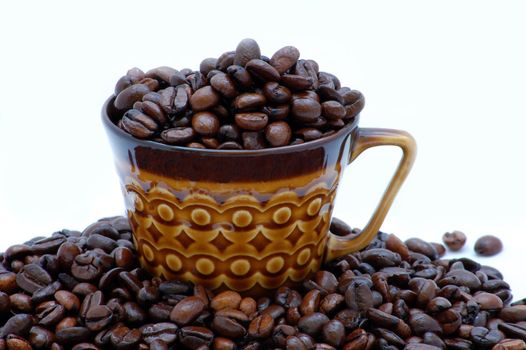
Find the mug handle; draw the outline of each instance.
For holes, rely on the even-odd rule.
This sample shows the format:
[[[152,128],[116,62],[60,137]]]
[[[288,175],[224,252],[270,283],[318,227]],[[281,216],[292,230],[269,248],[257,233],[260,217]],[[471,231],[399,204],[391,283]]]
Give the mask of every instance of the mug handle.
[[[379,128],[358,128],[357,137],[350,152],[349,164],[353,161],[365,150],[372,147],[389,145],[400,147],[404,153],[398,165],[398,167],[371,218],[359,235],[352,234],[345,236],[338,236],[329,232],[329,237],[326,247],[325,262],[362,249],[367,246],[378,232],[392,204],[395,197],[413,165],[416,155],[416,143],[413,137],[405,131]]]

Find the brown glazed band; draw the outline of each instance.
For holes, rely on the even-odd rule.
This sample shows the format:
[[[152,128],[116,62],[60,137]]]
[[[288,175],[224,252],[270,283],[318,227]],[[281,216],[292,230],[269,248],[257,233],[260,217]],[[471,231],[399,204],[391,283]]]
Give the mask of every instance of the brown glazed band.
[[[113,106],[114,95],[103,104],[102,119],[106,129],[112,134],[111,141],[115,143],[117,162],[130,162],[140,169],[162,176],[199,181],[208,181],[225,183],[245,181],[273,181],[277,179],[284,179],[314,173],[328,166],[341,163],[341,146],[345,138],[356,133],[359,119],[359,115],[355,117],[353,121],[332,135],[302,144],[256,150],[221,150],[192,148],[162,144],[154,141],[137,139],[120,129],[116,124],[118,116]],[[118,150],[133,149],[133,153],[124,154]],[[253,164],[257,157],[257,167]],[[187,166],[192,163],[192,167]]]

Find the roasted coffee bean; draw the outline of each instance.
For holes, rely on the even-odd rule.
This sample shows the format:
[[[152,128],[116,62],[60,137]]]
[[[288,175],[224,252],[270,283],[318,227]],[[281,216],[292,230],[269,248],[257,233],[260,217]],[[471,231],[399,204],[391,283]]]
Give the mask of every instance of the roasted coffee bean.
[[[202,300],[198,297],[194,296],[189,296],[179,302],[173,309],[170,314],[170,319],[179,326],[185,326],[190,324],[195,321],[204,310],[205,310],[206,306]]]
[[[461,249],[464,245],[466,241],[467,237],[466,236],[463,232],[459,231],[453,231],[451,232],[447,232],[443,235],[442,239],[444,243],[449,249],[453,251],[457,251]]]
[[[230,66],[234,63],[235,55],[235,51],[229,51],[224,53],[217,59],[216,68],[217,69],[221,71],[223,71],[229,66]]]
[[[222,73],[218,73],[211,78],[210,81],[211,86],[217,91],[225,98],[232,98],[236,97],[239,93],[236,86],[234,81],[229,75]]]
[[[161,138],[167,143],[177,145],[182,145],[187,143],[193,140],[196,135],[196,133],[193,128],[187,127],[177,127],[170,129],[164,130],[161,134]]]
[[[131,329],[125,326],[121,326],[116,328],[111,332],[110,341],[113,346],[118,349],[121,350],[135,349],[138,345],[140,341],[141,337],[141,333],[139,329]]]
[[[198,134],[206,136],[213,136],[218,132],[220,124],[217,116],[212,113],[208,112],[200,112],[195,114],[192,118],[192,127]]]
[[[213,332],[208,329],[203,327],[193,326],[188,326],[180,329],[178,333],[179,341],[184,347],[191,349],[197,349],[202,346],[210,346],[214,337]]]
[[[280,77],[280,73],[272,66],[268,63],[260,59],[252,59],[246,63],[245,67],[248,72],[254,77],[262,81],[279,81]]]
[[[78,297],[73,293],[65,290],[60,290],[56,292],[55,291],[54,296],[55,300],[61,305],[63,306],[66,311],[71,312],[77,312],[80,308],[80,301]]]
[[[321,104],[322,110],[322,115],[329,120],[338,120],[346,116],[346,111],[343,105],[340,103],[336,101],[326,101]]]
[[[295,65],[300,55],[298,49],[292,46],[287,46],[280,49],[274,53],[270,60],[270,64],[277,70],[280,75],[286,72]]]
[[[127,110],[131,108],[135,102],[140,101],[143,97],[145,95],[151,91],[147,85],[143,84],[135,84],[126,88],[119,93],[116,97],[114,101],[114,105],[117,109],[122,111]]]
[[[241,302],[242,298],[238,293],[231,291],[226,291],[217,295],[211,300],[210,307],[217,311],[228,308],[237,309]]]
[[[339,346],[343,343],[345,336],[345,328],[343,324],[338,320],[331,320],[324,325],[322,329],[322,337],[325,342],[335,347]]]
[[[211,70],[215,69],[215,68],[217,64],[217,58],[205,58],[200,64],[199,70],[203,75],[207,75]]]
[[[29,264],[24,266],[22,270],[16,275],[16,282],[19,287],[25,291],[29,293],[33,293],[39,289],[51,283],[52,279],[51,277],[43,268],[36,264]]]
[[[299,122],[304,123],[311,123],[315,121],[321,114],[321,105],[316,101],[312,99],[304,98],[296,99],[292,101],[291,113],[294,118]]]
[[[15,273],[8,271],[0,271],[0,291],[6,293],[10,293],[14,291],[17,287],[17,276]]]
[[[274,104],[283,104],[287,103],[291,100],[292,94],[288,88],[280,85],[276,82],[267,82],[263,87],[263,93],[267,101]]]
[[[486,235],[479,238],[475,243],[474,249],[476,253],[482,256],[493,256],[501,252],[503,248],[502,241],[498,237],[490,235]]]
[[[266,338],[270,336],[274,327],[274,319],[270,315],[266,314],[261,314],[263,315],[258,316],[251,321],[248,328],[248,333],[250,337],[257,338]]]
[[[266,100],[264,95],[259,93],[243,93],[235,98],[233,105],[236,110],[243,111],[249,110],[253,110],[261,107],[266,104]]]
[[[0,314],[4,314],[9,312],[11,308],[13,311],[21,313],[29,313],[33,310],[32,297],[22,293],[17,293],[10,295],[10,296],[4,293],[0,292]]]
[[[0,330],[0,339],[10,334],[14,334],[16,335],[23,336],[27,335],[31,328],[33,324],[34,320],[32,316],[28,314],[21,313],[13,316],[8,319]]]
[[[176,341],[177,333],[177,326],[172,323],[163,322],[145,326],[141,330],[143,339],[146,343],[151,344],[155,341],[161,341],[167,344],[171,344]]]
[[[298,322],[298,326],[299,330],[312,336],[318,335],[326,324],[330,321],[327,316],[319,312],[315,312],[304,316],[300,318]]]
[[[236,65],[245,66],[250,60],[255,59],[261,59],[261,54],[260,49],[256,41],[252,39],[248,38],[242,40],[238,45],[236,49],[233,63]]]
[[[248,72],[244,67],[237,65],[232,65],[227,68],[227,72],[234,80],[237,84],[240,89],[246,90],[250,88],[253,84],[253,82],[252,78]]]
[[[265,132],[265,136],[270,145],[277,147],[286,145],[290,142],[291,134],[292,133],[289,124],[285,122],[281,121],[278,121],[271,123],[266,127]]]
[[[434,260],[434,259],[438,258],[438,254],[434,248],[430,243],[426,242],[421,239],[417,238],[413,238],[406,240],[405,243],[409,250],[413,251],[414,252],[422,254]]]
[[[198,90],[194,92],[194,93],[190,98],[190,104],[195,112],[203,111],[208,109],[218,104],[220,96],[215,92],[211,86],[204,86]]]
[[[239,113],[235,115],[235,121],[238,126],[243,129],[247,130],[256,131],[264,129],[268,122],[268,117],[266,114],[259,112],[248,112],[246,113]]]
[[[58,343],[62,345],[71,345],[81,343],[90,340],[90,332],[88,328],[82,327],[69,327],[71,328],[66,328],[56,332],[55,336]]]

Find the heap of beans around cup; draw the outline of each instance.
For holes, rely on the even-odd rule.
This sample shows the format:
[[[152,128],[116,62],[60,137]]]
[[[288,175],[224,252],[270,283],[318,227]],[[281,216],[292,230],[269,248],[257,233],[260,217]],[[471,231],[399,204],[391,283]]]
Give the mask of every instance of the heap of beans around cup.
[[[364,97],[359,91],[341,86],[339,79],[334,75],[320,70],[318,64],[313,60],[300,58],[299,50],[292,46],[287,46],[280,49],[270,57],[262,56],[257,41],[246,39],[239,43],[235,51],[226,52],[218,58],[207,58],[202,61],[198,71],[187,69],[178,70],[164,66],[144,72],[137,68],[130,69],[116,84],[114,106],[122,117],[118,122],[120,128],[138,138],[152,140],[167,144],[198,148],[225,149],[235,150],[246,149],[250,150],[298,144],[318,139],[334,133],[352,121],[364,107]]]
[[[336,350],[404,349],[411,350],[472,349],[515,350],[526,349],[526,305],[520,300],[510,305],[512,297],[509,286],[499,271],[466,258],[449,260],[440,257],[446,251],[442,245],[413,238],[404,242],[392,234],[379,233],[375,240],[364,250],[331,262],[296,288],[283,287],[260,298],[245,297],[234,291],[212,292],[200,286],[180,281],[167,281],[151,276],[139,266],[128,221],[124,216],[100,219],[82,231],[64,230],[9,247],[0,257],[0,350],[63,349],[82,350],[160,350],[175,349],[254,350],[275,349],[298,350]],[[333,219],[330,230],[335,234],[346,235],[359,232],[340,220]]]

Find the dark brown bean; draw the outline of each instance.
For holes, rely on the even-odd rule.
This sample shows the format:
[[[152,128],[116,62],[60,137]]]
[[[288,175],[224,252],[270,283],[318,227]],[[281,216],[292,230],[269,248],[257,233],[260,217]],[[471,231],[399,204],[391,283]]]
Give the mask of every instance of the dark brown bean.
[[[178,127],[165,130],[161,133],[161,138],[166,142],[170,144],[181,145],[189,142],[195,138],[196,134],[193,128],[187,127]]]
[[[194,112],[203,111],[215,106],[219,103],[219,96],[217,92],[215,92],[211,86],[205,86],[194,92],[194,93],[190,98],[190,103]]]
[[[255,59],[261,59],[261,54],[259,46],[255,40],[248,38],[242,40],[238,45],[235,52],[234,61],[233,60],[234,65],[245,66],[250,60]]]
[[[444,233],[442,239],[444,243],[449,249],[453,251],[457,251],[461,249],[464,245],[466,241],[467,237],[466,236],[463,232],[459,231],[451,231],[453,232],[448,232]]]
[[[282,121],[278,121],[268,124],[265,130],[265,136],[270,145],[275,146],[273,147],[278,147],[286,145],[290,142],[292,132],[290,127],[288,123]]]
[[[270,60],[270,64],[281,74],[287,72],[290,68],[294,66],[299,58],[300,54],[299,50],[292,46],[285,46],[274,53]]]
[[[268,63],[260,59],[251,59],[245,66],[246,70],[253,76],[260,80],[265,81],[280,81],[280,73],[272,66]]]
[[[503,248],[502,241],[498,237],[490,235],[486,235],[479,238],[475,243],[474,249],[476,253],[482,256],[493,256],[501,252]]]
[[[235,121],[237,125],[241,128],[246,130],[257,131],[264,129],[268,122],[268,117],[266,114],[259,112],[247,112],[245,113],[239,113],[235,115]]]
[[[263,87],[263,93],[267,100],[274,104],[283,104],[287,103],[291,100],[292,94],[288,88],[280,85],[276,82],[267,82]],[[343,105],[342,108],[344,110]]]
[[[218,120],[217,116],[210,112],[200,112],[195,114],[192,118],[192,126],[195,131],[196,132],[201,135],[208,136],[213,136],[218,132],[220,125],[219,118]]]
[[[300,99],[296,99],[292,101],[291,113],[295,120],[302,123],[310,123],[315,121],[321,114],[321,105],[314,100],[305,98]]]

